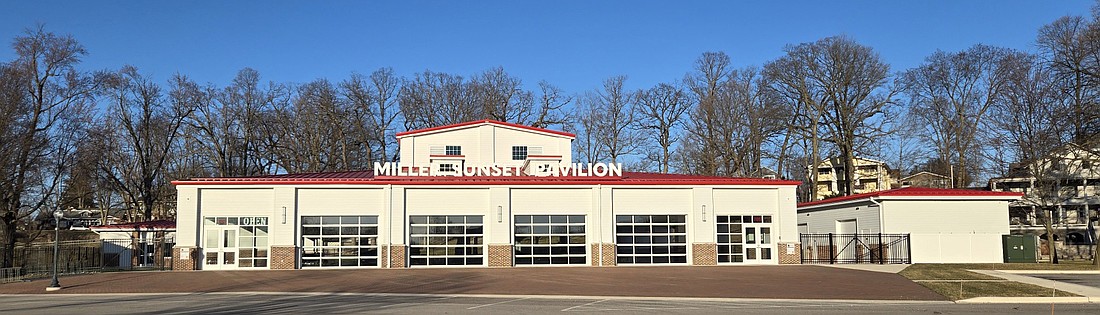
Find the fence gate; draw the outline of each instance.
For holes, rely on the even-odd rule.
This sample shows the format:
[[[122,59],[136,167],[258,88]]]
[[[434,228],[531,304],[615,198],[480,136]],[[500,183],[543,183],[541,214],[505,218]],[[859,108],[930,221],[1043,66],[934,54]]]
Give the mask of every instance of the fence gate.
[[[825,263],[834,264],[851,264],[855,263],[874,264],[912,264],[910,245],[910,234],[836,234],[832,233],[824,234],[800,234],[803,252],[801,262],[805,264]]]

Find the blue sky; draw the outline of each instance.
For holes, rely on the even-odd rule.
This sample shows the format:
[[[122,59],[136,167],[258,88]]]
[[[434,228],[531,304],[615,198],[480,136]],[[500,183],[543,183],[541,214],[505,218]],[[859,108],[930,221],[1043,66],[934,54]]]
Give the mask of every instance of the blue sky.
[[[243,67],[257,68],[265,80],[302,83],[318,78],[343,79],[353,72],[368,73],[380,67],[392,67],[403,76],[428,69],[466,75],[501,65],[531,88],[544,79],[572,93],[597,88],[602,80],[612,75],[628,75],[628,87],[639,88],[681,79],[698,56],[705,51],[726,51],[738,67],[762,64],[781,55],[784,46],[844,34],[876,49],[896,72],[911,67],[936,50],[955,51],[980,43],[1033,51],[1037,28],[1063,15],[1087,15],[1094,1],[1069,1],[649,1],[408,1],[383,3],[359,1],[160,1],[153,3],[130,1],[8,1],[0,6],[0,40],[7,42],[40,22],[51,32],[71,34],[89,50],[82,69],[115,69],[129,63],[162,82],[178,71],[198,81],[224,85]],[[0,61],[13,59],[13,53],[7,44],[0,51]]]

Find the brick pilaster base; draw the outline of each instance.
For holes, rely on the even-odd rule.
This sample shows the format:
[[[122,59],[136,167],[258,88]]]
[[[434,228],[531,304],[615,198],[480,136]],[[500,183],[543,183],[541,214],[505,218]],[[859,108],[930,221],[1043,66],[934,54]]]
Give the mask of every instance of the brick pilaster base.
[[[298,249],[294,246],[271,246],[270,251],[270,263],[269,268],[275,270],[295,269],[297,260]]]
[[[196,247],[189,247],[175,246],[172,250],[172,270],[179,271],[183,271],[198,270],[201,263],[201,250]],[[185,257],[188,259],[183,259]]]
[[[488,267],[513,267],[513,247],[509,244],[488,245]]]
[[[777,243],[778,260],[779,264],[801,264],[802,252],[801,243]],[[794,250],[792,254],[788,254],[788,246],[792,245],[794,246]]]
[[[407,268],[406,261],[406,249],[405,245],[401,244],[392,244],[388,248],[392,250],[391,254],[387,249],[387,246],[383,246],[381,251],[383,260],[381,266],[379,267],[386,268],[384,261],[388,257],[390,263],[388,268]]]
[[[694,243],[692,246],[692,265],[703,266],[710,266],[717,265],[717,244],[713,243]]]
[[[616,259],[616,248],[615,244],[603,243],[605,244],[591,244],[590,247],[591,252],[590,256],[592,257],[591,262],[592,266],[601,266],[601,261],[603,266],[614,266],[617,264]],[[602,249],[603,247],[602,258],[600,249],[602,245]]]

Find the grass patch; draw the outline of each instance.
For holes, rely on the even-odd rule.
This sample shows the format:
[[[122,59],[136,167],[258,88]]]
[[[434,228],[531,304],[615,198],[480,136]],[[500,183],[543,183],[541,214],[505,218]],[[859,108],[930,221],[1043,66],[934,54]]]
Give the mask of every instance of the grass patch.
[[[1069,292],[1057,291],[1040,286],[1009,281],[999,278],[968,271],[966,269],[975,270],[1096,270],[1092,264],[1037,264],[1003,263],[1001,264],[920,264],[912,265],[900,272],[899,274],[924,286],[952,300],[958,300],[979,297],[1025,297],[1078,296]]]
[[[908,267],[900,272],[899,274],[911,280],[1003,280],[1000,278],[967,271],[966,269],[984,269],[982,268],[970,268],[956,267],[956,265],[934,264],[917,264]]]
[[[944,282],[918,282],[922,285],[952,300],[959,300],[980,297],[1049,297],[1053,296],[1064,297],[1078,296],[1077,295],[1059,290],[1055,291],[1051,289],[1035,285],[1008,281],[994,282],[953,282],[948,281]]]

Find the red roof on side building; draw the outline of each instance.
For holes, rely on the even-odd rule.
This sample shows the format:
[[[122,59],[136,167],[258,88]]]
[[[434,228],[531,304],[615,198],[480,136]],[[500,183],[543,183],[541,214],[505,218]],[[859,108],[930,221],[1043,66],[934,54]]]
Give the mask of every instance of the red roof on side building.
[[[593,185],[597,184],[612,185],[781,185],[785,186],[800,185],[799,181],[753,178],[744,178],[635,172],[624,172],[622,177],[545,177],[523,176],[476,176],[460,177],[452,176],[406,177],[389,176],[383,177],[373,177],[373,171],[358,171],[291,174],[248,177],[218,178],[195,178],[184,180],[172,181],[176,185],[296,185],[319,184],[414,185]]]
[[[798,204],[798,208],[831,204],[864,199],[887,197],[987,197],[998,199],[1017,199],[1023,196],[1023,193],[957,189],[948,189],[917,187],[905,187],[902,188],[838,197]]]
[[[456,124],[427,128],[402,132],[397,133],[395,136],[399,138],[411,135],[458,128],[469,127],[486,124],[502,126],[529,130],[532,131],[575,138],[575,134],[562,131],[554,130],[523,125],[486,119],[487,120],[482,120],[466,122]]]
[[[99,231],[106,230],[175,230],[177,222],[168,220],[156,220],[154,221],[148,221],[127,223],[95,226],[91,227],[90,229]]]

